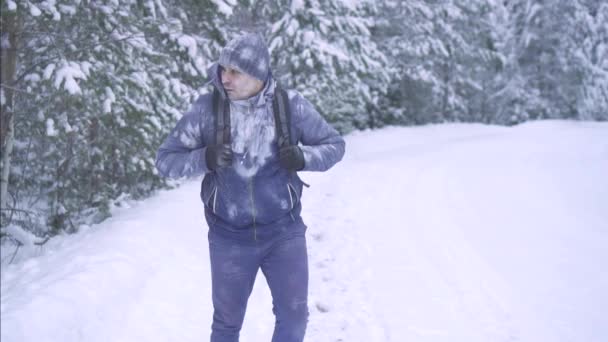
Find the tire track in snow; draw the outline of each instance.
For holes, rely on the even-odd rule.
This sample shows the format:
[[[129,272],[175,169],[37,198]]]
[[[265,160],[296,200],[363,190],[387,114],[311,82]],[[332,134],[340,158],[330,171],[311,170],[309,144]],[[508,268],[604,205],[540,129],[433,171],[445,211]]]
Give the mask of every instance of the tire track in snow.
[[[377,278],[370,284],[375,290],[365,301],[375,303],[375,313],[380,321],[375,326],[382,327],[384,338],[380,341],[401,341],[406,340],[429,341],[517,341],[517,333],[511,326],[508,310],[503,308],[498,296],[487,290],[496,287],[495,277],[458,231],[448,230],[441,218],[444,209],[449,208],[449,204],[442,201],[443,196],[441,166],[436,163],[453,144],[496,138],[497,134],[484,134],[468,137],[452,137],[428,144],[421,149],[405,142],[400,146],[392,146],[390,151],[383,151],[377,147],[370,155],[360,151],[353,159],[343,162],[348,170],[357,170],[353,183],[358,185],[357,191],[344,190],[345,195],[358,218],[360,239],[368,244],[372,251],[372,278]],[[385,160],[390,157],[392,169],[379,168],[372,162],[375,156]],[[382,179],[371,184],[364,178],[382,174]],[[402,153],[394,152],[401,148]]]

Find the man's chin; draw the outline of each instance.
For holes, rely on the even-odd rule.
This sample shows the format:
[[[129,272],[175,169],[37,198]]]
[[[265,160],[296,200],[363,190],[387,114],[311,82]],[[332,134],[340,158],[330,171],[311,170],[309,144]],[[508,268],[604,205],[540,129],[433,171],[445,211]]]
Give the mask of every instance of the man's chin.
[[[232,100],[236,100],[236,98],[234,97],[239,97],[233,92],[235,91],[230,90],[226,90],[226,93],[229,99]]]
[[[240,95],[232,91],[227,91],[228,98],[233,101],[244,100],[249,98],[251,98],[246,96]]]

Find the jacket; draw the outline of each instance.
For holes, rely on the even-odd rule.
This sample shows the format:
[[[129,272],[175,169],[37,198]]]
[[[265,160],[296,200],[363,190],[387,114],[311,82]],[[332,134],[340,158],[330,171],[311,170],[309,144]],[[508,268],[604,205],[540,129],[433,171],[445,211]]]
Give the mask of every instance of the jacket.
[[[206,147],[214,143],[215,135],[214,116],[211,94],[202,95],[195,101],[190,110],[183,115],[157,151],[156,166],[160,176],[171,178],[191,177],[204,174],[200,196],[205,208],[205,215],[210,228],[217,228],[234,237],[257,239],[259,234],[269,233],[290,221],[301,222],[301,199],[304,184],[296,172],[290,172],[279,165],[278,148],[272,109],[272,98],[274,94],[274,81],[270,76],[263,90],[248,100],[231,101],[231,116],[233,140],[233,166],[212,171],[207,168],[205,157]],[[291,115],[290,126],[292,144],[301,144],[305,162],[304,171],[325,171],[341,160],[345,152],[345,142],[338,132],[325,121],[308,100],[294,90],[288,90]],[[215,64],[210,70],[211,79],[210,83],[226,96],[218,75],[218,68]],[[257,129],[246,144],[239,138],[239,130]],[[239,119],[253,117],[256,121],[238,125]],[[256,154],[247,148],[257,145]],[[257,138],[268,140],[260,143]]]

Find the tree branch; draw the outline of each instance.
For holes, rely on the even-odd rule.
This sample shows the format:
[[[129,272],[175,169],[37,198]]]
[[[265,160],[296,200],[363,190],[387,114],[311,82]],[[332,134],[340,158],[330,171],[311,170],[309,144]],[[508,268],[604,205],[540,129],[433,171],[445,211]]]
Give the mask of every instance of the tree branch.
[[[17,92],[21,92],[22,93],[31,95],[35,93],[33,93],[25,90],[17,88],[4,84],[0,83],[0,87],[12,90]]]

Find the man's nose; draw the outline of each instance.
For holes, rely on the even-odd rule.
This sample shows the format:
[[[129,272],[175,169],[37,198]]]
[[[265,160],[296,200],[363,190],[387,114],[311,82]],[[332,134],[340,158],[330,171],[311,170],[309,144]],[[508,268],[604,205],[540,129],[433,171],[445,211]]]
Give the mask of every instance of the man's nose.
[[[222,72],[221,76],[222,84],[227,85],[231,83],[231,78],[227,72]]]

